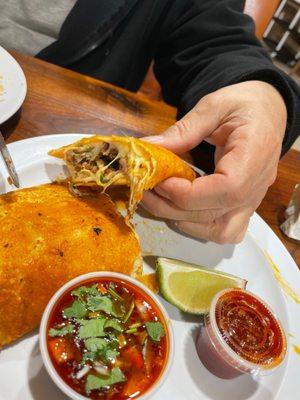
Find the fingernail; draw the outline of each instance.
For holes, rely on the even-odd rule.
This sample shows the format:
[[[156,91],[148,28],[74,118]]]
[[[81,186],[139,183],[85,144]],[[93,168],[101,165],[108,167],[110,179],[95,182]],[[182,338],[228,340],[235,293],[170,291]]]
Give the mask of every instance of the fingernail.
[[[160,135],[156,135],[152,136],[148,136],[140,139],[151,143],[158,144],[163,143],[164,139],[164,137]]]

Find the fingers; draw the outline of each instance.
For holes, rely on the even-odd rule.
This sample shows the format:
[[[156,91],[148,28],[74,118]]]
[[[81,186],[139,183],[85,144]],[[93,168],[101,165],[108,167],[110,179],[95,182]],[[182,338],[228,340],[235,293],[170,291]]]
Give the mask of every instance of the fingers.
[[[144,194],[143,200],[142,204],[151,214],[157,217],[174,220],[181,221],[188,221],[202,223],[211,223],[225,214],[229,210],[225,209],[218,209],[196,210],[184,210],[180,208],[175,205],[169,200],[161,197],[154,193],[149,191]]]
[[[218,219],[214,222],[209,224],[195,223],[193,222],[181,221],[176,224],[180,230],[192,236],[221,244],[230,243],[238,243],[242,241],[247,230],[250,218],[253,213],[253,209],[249,207],[250,208],[230,212],[223,217]]]
[[[161,135],[146,137],[142,139],[165,147],[176,153],[182,153],[190,150],[200,143],[204,139],[210,135],[219,125],[223,116],[222,113],[222,107],[218,108],[212,106],[212,99],[217,98],[212,96],[205,97],[188,113],[184,117],[169,128]]]
[[[231,187],[230,182],[225,175],[216,173],[215,174],[202,177],[196,179],[192,182],[181,178],[170,178],[158,185],[155,190],[162,196],[172,201],[177,207],[188,210],[202,210],[224,208],[230,207],[233,205],[227,203],[227,199],[230,195]],[[235,190],[234,186],[231,190]]]

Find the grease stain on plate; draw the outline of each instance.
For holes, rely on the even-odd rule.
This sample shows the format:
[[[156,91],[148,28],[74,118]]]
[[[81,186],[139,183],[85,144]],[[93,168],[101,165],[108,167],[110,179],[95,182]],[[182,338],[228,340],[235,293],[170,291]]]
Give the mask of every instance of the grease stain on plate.
[[[287,296],[289,296],[296,304],[300,304],[300,296],[292,289],[290,285],[282,276],[279,269],[269,254],[265,251],[264,252],[265,258],[266,258],[273,271],[275,278],[280,286]]]
[[[292,346],[295,353],[299,356],[300,356],[300,346],[298,346],[294,344]]]

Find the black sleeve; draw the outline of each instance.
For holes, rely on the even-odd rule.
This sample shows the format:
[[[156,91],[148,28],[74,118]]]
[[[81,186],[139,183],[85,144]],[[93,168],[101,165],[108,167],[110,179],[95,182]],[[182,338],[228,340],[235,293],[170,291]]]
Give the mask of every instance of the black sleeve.
[[[253,20],[243,13],[245,0],[173,0],[168,11],[161,33],[161,39],[155,57],[154,72],[161,85],[164,98],[167,102],[178,107],[178,114],[179,118],[187,112],[205,95],[225,86],[249,80],[261,80],[274,85],[284,98],[288,111],[288,124],[283,145],[283,153],[289,149],[300,133],[300,91],[298,86],[289,76],[273,65],[268,55],[255,36]]]

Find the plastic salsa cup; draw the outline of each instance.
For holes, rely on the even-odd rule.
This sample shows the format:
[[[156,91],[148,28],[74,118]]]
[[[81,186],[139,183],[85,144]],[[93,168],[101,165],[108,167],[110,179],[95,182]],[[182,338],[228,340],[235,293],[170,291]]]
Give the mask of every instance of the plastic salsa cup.
[[[257,296],[246,290],[233,288],[235,289],[226,289],[216,294],[212,302],[209,313],[204,318],[204,326],[200,328],[196,342],[197,352],[202,362],[210,372],[223,379],[231,379],[243,373],[248,373],[254,375],[265,375],[274,370],[283,360],[286,354],[286,336],[279,320],[266,303]]]

